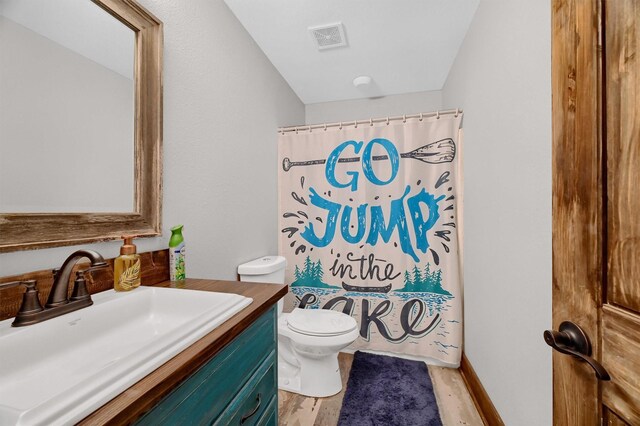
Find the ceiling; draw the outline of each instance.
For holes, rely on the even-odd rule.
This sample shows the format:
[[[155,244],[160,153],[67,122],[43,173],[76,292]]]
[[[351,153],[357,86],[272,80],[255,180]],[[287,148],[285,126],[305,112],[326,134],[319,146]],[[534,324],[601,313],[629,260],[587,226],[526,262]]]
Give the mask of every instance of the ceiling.
[[[365,98],[422,91],[441,90],[460,46],[464,38],[480,0],[324,0],[320,1],[260,0],[225,0],[226,3],[304,104],[351,99]],[[348,46],[318,51],[316,41],[307,28],[337,23],[343,23]],[[365,87],[356,88],[353,84],[354,78],[363,75],[371,76],[373,82]]]

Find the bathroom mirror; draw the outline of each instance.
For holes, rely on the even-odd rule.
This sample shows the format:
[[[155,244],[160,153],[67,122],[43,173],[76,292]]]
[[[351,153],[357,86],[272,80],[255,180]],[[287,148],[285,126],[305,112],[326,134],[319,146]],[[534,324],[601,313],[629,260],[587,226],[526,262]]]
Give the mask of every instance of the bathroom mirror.
[[[135,38],[133,30],[89,0],[0,0],[0,213],[111,212],[134,212],[134,170],[134,87],[133,76]],[[100,197],[86,197],[100,187]],[[88,164],[91,168],[91,179],[86,179]]]
[[[0,252],[67,245],[118,238],[124,234],[144,236],[160,234],[161,202],[162,76],[162,23],[132,0],[0,0]]]

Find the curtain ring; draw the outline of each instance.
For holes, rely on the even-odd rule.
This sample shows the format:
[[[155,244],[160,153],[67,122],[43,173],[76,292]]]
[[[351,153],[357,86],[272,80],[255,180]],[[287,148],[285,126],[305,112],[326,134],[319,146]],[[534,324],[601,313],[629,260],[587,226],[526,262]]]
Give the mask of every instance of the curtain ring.
[[[328,130],[327,129],[327,126],[325,122],[324,124],[324,131]]]
[[[340,122],[339,125],[339,130],[343,130],[342,129],[343,125],[342,127],[342,122]]]
[[[373,122],[371,117],[370,120],[370,126],[373,126]]]
[[[436,114],[436,118],[439,119],[440,119],[440,114],[439,109]]]
[[[403,123],[406,123],[406,116],[407,115],[403,114]]]
[[[387,115],[386,120],[386,125],[389,125],[389,118]]]
[[[419,121],[423,121],[423,113],[420,113],[419,120]]]
[[[310,125],[308,130],[309,130],[310,133],[312,133],[312,126]]]
[[[356,128],[357,130],[358,124],[357,120],[356,119],[354,122],[354,128]]]
[[[299,133],[299,129],[297,128],[295,130],[297,135]]]
[[[459,110],[460,109],[456,108],[456,112],[454,116],[455,117],[457,118],[459,114]]]

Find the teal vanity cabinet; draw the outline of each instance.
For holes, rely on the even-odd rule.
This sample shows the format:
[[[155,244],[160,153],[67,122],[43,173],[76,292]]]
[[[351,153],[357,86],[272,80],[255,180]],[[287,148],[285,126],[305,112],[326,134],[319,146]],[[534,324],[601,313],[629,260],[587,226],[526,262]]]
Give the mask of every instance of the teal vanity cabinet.
[[[198,370],[185,380],[134,424],[138,425],[272,425],[277,426],[277,332],[276,328],[277,314],[274,305]]]

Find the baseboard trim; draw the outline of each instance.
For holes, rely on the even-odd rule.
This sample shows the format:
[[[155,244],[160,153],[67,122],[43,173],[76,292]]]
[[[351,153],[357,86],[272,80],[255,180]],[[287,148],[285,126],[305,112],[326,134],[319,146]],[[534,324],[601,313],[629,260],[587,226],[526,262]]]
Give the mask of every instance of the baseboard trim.
[[[461,373],[464,382],[479,413],[485,426],[504,426],[504,423],[488,395],[465,354],[463,352],[459,369]]]

